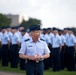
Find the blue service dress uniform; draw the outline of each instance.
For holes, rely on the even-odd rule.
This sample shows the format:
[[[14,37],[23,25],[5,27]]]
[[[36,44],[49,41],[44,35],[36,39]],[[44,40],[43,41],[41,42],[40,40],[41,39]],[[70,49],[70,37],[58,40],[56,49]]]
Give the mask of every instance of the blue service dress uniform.
[[[64,65],[66,68],[68,64],[67,61],[68,63],[67,56],[67,48],[68,50],[67,41],[66,44],[64,54]],[[67,40],[67,38],[69,34],[67,33],[65,34],[64,35],[66,42]]]
[[[8,49],[8,60],[10,63],[11,59],[10,50],[10,46]],[[11,40],[12,32],[10,31],[8,32],[6,32],[11,42]],[[11,45],[11,44],[10,43],[10,45]]]
[[[2,33],[1,41],[2,45],[2,66],[8,66],[8,41],[10,41],[9,37],[6,32],[4,34]]]
[[[20,58],[20,70],[25,70],[26,68],[25,59]],[[30,38],[29,34],[27,32],[23,35],[25,36],[21,36],[21,47],[22,45],[25,41],[26,40]]]
[[[52,36],[51,40],[52,46],[52,52],[51,50],[52,57],[53,69],[53,71],[60,71],[60,44],[62,44],[60,36],[57,34],[53,36]]]
[[[75,49],[75,65],[76,63],[76,47]],[[76,40],[76,35],[75,38]]]
[[[39,54],[41,56],[43,56],[45,54],[50,53],[50,51],[46,43],[40,39],[39,38],[37,42],[34,42],[31,37],[30,39],[25,41],[25,42],[22,46],[19,52],[20,54],[24,54],[30,56],[31,55],[35,56]],[[40,61],[36,61],[28,60],[27,58],[26,65],[26,75],[43,75],[44,67],[44,65],[42,60]]]
[[[0,61],[2,58],[2,54],[1,45],[1,41],[2,33],[0,31]]]
[[[75,65],[76,63],[76,47],[75,49]],[[76,40],[76,35],[75,38]]]
[[[51,47],[50,45],[50,52],[52,49],[52,42],[51,44],[52,37],[55,35],[51,32],[47,35],[49,35]],[[49,65],[52,69],[52,62],[51,51],[50,53],[50,65]]]
[[[66,40],[68,48],[67,51],[67,57],[68,63],[67,61],[68,66],[67,64],[67,70],[71,71],[75,71],[75,61],[74,50],[75,52],[74,45],[76,44],[76,40],[74,35],[72,34],[70,34],[67,38],[67,42]]]
[[[19,48],[18,50],[19,46],[18,43],[20,43],[20,39],[19,35],[15,32],[16,33],[12,34],[11,39],[11,48],[10,46],[11,52],[10,50],[11,56],[11,67],[13,68],[17,68],[18,67],[19,57],[19,53],[18,55]]]
[[[51,47],[50,40],[50,39],[47,33],[45,34],[41,34],[40,38],[44,40],[49,48],[50,45]],[[44,69],[47,70],[49,69],[50,65],[50,58],[48,58],[44,60]]]
[[[64,56],[65,48],[66,40],[63,34],[61,36],[62,45],[62,49],[60,55],[60,69],[63,70],[64,70]]]

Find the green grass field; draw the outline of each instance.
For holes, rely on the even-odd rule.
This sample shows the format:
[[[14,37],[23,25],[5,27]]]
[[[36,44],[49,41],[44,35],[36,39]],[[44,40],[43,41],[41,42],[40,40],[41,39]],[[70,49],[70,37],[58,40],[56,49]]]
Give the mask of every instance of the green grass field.
[[[59,72],[52,72],[52,69],[51,69],[44,71],[44,75],[76,75],[76,71],[74,72],[72,72],[66,71],[66,69]],[[2,67],[1,65],[1,61],[0,64],[0,71],[9,72],[13,73],[11,72],[16,73],[24,74],[25,75],[25,71],[23,71],[18,68],[12,69],[14,68],[10,68],[10,64],[9,67]]]

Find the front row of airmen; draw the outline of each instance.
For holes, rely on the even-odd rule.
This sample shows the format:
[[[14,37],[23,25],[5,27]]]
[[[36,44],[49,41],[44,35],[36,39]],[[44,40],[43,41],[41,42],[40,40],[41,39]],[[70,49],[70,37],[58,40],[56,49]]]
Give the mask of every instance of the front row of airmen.
[[[64,31],[60,30],[59,30],[56,28],[47,28],[47,29],[45,28],[41,30],[40,29],[38,25],[34,25],[29,28],[29,32],[28,33],[24,27],[19,27],[17,30],[15,27],[11,28],[10,27],[6,28],[2,28],[0,31],[0,59],[2,62],[2,66],[8,66],[9,61],[10,62],[10,66],[13,68],[17,68],[18,67],[18,63],[20,63],[20,68],[21,70],[25,70],[25,68],[27,68],[26,71],[27,71],[27,75],[30,75],[28,70],[32,71],[30,70],[34,68],[35,68],[34,70],[36,71],[36,68],[34,67],[39,67],[37,70],[37,71],[41,69],[42,74],[43,72],[43,68],[41,68],[40,67],[41,66],[43,67],[43,63],[41,61],[45,62],[44,63],[44,68],[46,70],[50,68],[53,68],[53,71],[57,71],[64,70],[65,67],[67,67],[67,70],[70,71],[75,71],[75,65],[76,61],[75,59],[76,55],[75,57],[76,43],[76,37],[73,32],[70,28],[64,28]],[[31,65],[36,66],[31,68],[29,67],[31,66],[33,66]],[[32,61],[36,61],[36,65],[35,63],[34,65],[35,62]],[[40,59],[44,59],[45,60],[40,60]],[[50,53],[50,57],[49,55]],[[30,73],[32,73],[31,71]],[[40,75],[39,73],[38,75]],[[32,63],[29,63],[30,62]],[[38,63],[39,62],[41,63]]]

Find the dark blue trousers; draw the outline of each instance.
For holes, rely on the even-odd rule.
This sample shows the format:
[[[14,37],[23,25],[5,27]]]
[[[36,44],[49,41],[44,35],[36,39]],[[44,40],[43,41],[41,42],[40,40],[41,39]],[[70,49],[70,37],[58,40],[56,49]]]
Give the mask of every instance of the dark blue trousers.
[[[10,45],[8,48],[8,61],[9,63],[11,59],[10,56]]]
[[[52,56],[51,58],[52,54],[50,53],[49,65],[52,69]],[[52,50],[51,48],[50,52]]]
[[[53,48],[52,51],[52,59],[53,67],[53,71],[59,71],[60,69],[60,48]]]
[[[76,52],[75,54],[75,65],[76,63]]]
[[[67,52],[68,48],[67,45],[64,51],[64,65],[66,68],[68,64],[67,61],[68,63],[67,56]]]
[[[68,62],[66,63],[68,63],[67,68],[69,71],[75,71],[75,60],[74,51],[74,47],[72,46],[70,47],[68,47],[67,54],[67,58]]]
[[[50,67],[50,58],[48,58],[44,60],[44,70],[48,70]]]
[[[10,53],[11,57],[11,67],[13,68],[17,68],[18,67],[19,57],[19,53],[18,55],[19,50],[18,49],[18,45],[11,45],[11,50],[10,51],[11,55]]]
[[[2,58],[2,49],[0,47],[0,61]]]
[[[8,45],[2,45],[2,66],[8,66]]]
[[[62,46],[62,49],[60,55],[60,67],[62,71],[64,68],[64,46]]]
[[[26,75],[43,75],[44,67],[43,61],[41,61],[37,63],[34,61],[27,61],[26,66]]]
[[[20,70],[25,70],[26,68],[26,66],[25,59],[20,58]]]

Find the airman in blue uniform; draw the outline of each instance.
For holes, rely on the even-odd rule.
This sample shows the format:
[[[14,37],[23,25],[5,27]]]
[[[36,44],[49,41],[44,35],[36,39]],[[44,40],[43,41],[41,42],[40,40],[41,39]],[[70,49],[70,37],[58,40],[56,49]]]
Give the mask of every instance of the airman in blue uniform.
[[[61,38],[62,44],[62,49],[60,53],[60,69],[63,70],[64,70],[64,55],[66,43],[66,40],[64,36],[63,30],[58,29],[60,30],[58,31]]]
[[[25,27],[22,31],[21,29],[21,36],[22,34],[21,39],[21,47],[22,45],[25,41],[25,40],[29,39],[30,36],[29,35],[26,31],[26,29]],[[20,70],[25,70],[26,68],[25,59],[20,58]]]
[[[27,59],[26,64],[26,75],[43,75],[44,69],[43,59],[45,59],[49,57],[50,56],[49,52],[50,54],[50,51],[46,43],[41,39],[40,38],[40,26],[38,25],[34,25],[30,27],[30,35],[31,35],[30,39],[26,40],[24,44],[22,46],[19,52],[19,57],[25,59]]]
[[[6,32],[11,42],[12,31],[11,33],[12,30],[11,27],[7,26],[6,28],[7,32]],[[8,49],[8,61],[10,62],[11,61],[10,50],[10,46]]]
[[[76,46],[76,40],[74,35],[71,29],[69,29],[68,32],[69,36],[68,36],[66,41],[67,43],[68,48],[67,51],[67,58],[68,62],[66,63],[68,63],[67,68],[68,71],[75,71],[75,56],[74,55],[76,54],[74,54]]]
[[[7,32],[5,26],[2,30],[2,32],[1,42],[2,46],[2,66],[8,66],[8,47],[10,47],[10,40],[8,34],[7,36]]]
[[[11,52],[10,50],[11,56],[11,67],[13,68],[17,68],[18,67],[19,57],[18,50],[19,52],[20,42],[20,38],[18,34],[17,35],[17,31],[16,28],[13,28],[12,30],[11,43],[11,48],[10,46]]]
[[[51,51],[53,63],[53,71],[60,71],[60,51],[62,47],[62,44],[60,36],[58,35],[58,31],[55,27],[53,32],[54,34],[51,39],[52,45],[52,51]]]
[[[42,38],[46,43],[49,49],[50,49],[51,45],[50,38],[48,34],[47,33],[47,29],[45,28],[44,27],[41,35],[40,38]],[[44,60],[44,69],[47,70],[51,67],[49,66],[50,64],[50,58],[48,58]]]
[[[68,63],[66,62],[68,62],[67,57],[67,47],[68,49],[67,45],[67,41],[65,45],[64,57],[64,65],[66,68]],[[66,39],[68,36],[68,28],[64,28],[64,36],[66,41],[68,40]]]
[[[1,41],[2,33],[0,28],[0,61],[2,58],[2,54],[1,45]]]
[[[50,43],[49,47],[50,51],[52,50],[52,46],[51,39],[54,34],[53,35],[53,31],[52,28],[47,28],[47,33],[50,39]],[[53,68],[52,67],[52,62],[51,51],[50,54],[50,59],[49,57],[50,62],[49,67]]]

